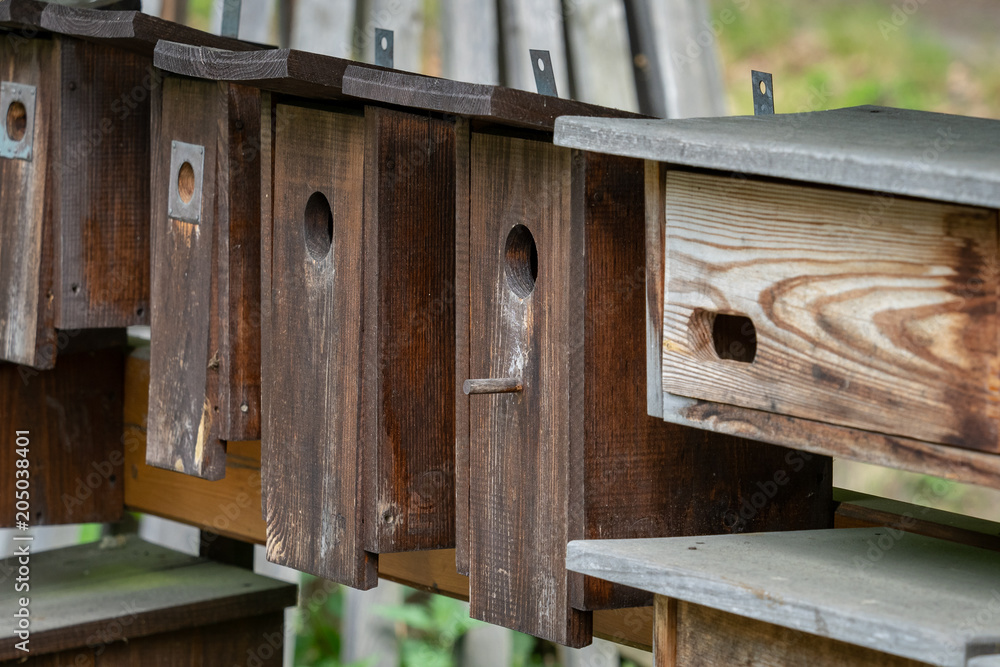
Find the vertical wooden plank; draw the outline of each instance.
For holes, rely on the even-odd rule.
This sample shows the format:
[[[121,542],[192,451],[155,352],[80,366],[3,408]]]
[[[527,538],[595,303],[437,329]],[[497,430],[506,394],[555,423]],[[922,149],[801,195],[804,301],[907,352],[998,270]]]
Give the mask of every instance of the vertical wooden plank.
[[[471,191],[470,186],[470,126],[467,120],[459,119],[456,126],[455,257],[455,311],[456,323],[455,432],[456,454],[455,482],[456,488],[456,566],[458,573],[469,575],[470,525],[469,513],[470,469],[470,397],[463,392],[463,382],[471,377],[470,358],[471,327],[470,316],[471,281],[470,248]]]
[[[162,0],[160,12],[160,16],[165,19],[176,23],[185,24],[187,21],[187,12],[188,0]]]
[[[59,157],[58,111],[60,107],[59,64],[59,47],[56,41],[41,38],[28,40],[0,40],[0,73],[3,81],[35,86],[36,95],[32,160],[0,158],[0,286],[0,359],[39,368],[52,368],[55,362],[56,348],[54,324],[56,303],[52,288],[54,276],[52,249],[55,221],[58,215],[58,200],[52,195]],[[8,111],[4,108],[2,118],[6,119]]]
[[[148,464],[210,479],[219,479],[225,472],[225,452],[218,438],[220,420],[216,382],[218,377],[217,338],[217,318],[210,316],[218,300],[213,245],[219,232],[215,194],[221,123],[226,123],[228,107],[226,84],[170,77],[162,85],[160,133],[153,141],[152,194],[152,229],[153,245],[151,299],[151,375],[147,459]],[[200,223],[183,222],[168,216],[169,189],[177,187],[179,175],[171,172],[171,145],[174,140],[204,147],[203,181]]]
[[[31,483],[31,526],[116,521],[122,516],[123,488],[122,416],[124,387],[124,355],[121,348],[108,348],[98,351],[61,354],[57,368],[26,376],[20,366],[0,363],[0,421],[9,431],[10,445],[0,449],[0,468],[12,477],[7,492],[0,497],[0,526],[14,526],[15,517],[13,477],[17,459],[13,439],[15,430],[29,431],[29,468]]]
[[[371,462],[363,465],[374,504],[374,515],[367,516],[367,550],[378,553],[454,546],[454,445],[455,311],[453,295],[455,219],[455,125],[450,121],[375,107],[366,107],[364,316],[363,445]]]
[[[267,559],[358,588],[370,588],[377,584],[377,556],[365,551],[363,518],[372,504],[363,484],[363,449],[359,433],[361,357],[362,285],[363,271],[364,119],[358,115],[278,105],[276,115],[274,154],[274,205],[269,336],[267,346],[269,378],[267,460],[261,471],[267,523]]]
[[[572,97],[566,52],[561,5],[559,0],[499,0],[503,64],[503,84],[510,87],[536,92],[536,87],[529,53],[530,49],[549,50],[559,95],[563,98]]]
[[[273,205],[275,109],[272,94],[267,91],[261,91],[260,166],[260,199],[261,245],[260,249],[261,285],[260,301],[261,369],[260,421],[261,433],[261,464],[262,470],[269,458],[268,445],[275,439],[270,430],[272,420],[270,412],[270,391],[266,389],[272,386],[275,376],[270,355],[271,325],[273,246],[273,231],[274,209]],[[266,518],[266,494],[261,494],[261,515]]]
[[[291,27],[291,48],[343,58],[352,58],[356,52],[361,53],[362,40],[355,30],[355,0],[295,0],[294,11]],[[370,51],[370,35],[367,42]]]
[[[574,437],[570,430],[583,428],[568,421],[574,390],[582,387],[582,348],[574,347],[572,336],[582,334],[582,326],[572,327],[573,278],[582,278],[571,264],[582,261],[582,235],[569,220],[570,151],[535,141],[478,134],[472,136],[470,261],[472,277],[470,364],[473,378],[521,377],[523,392],[470,397],[470,605],[474,617],[568,645],[580,646],[590,642],[592,615],[569,607],[573,584],[564,567],[566,542],[582,532],[582,497],[570,495],[572,446],[582,449],[582,431]],[[532,287],[529,230],[535,245],[537,278]],[[510,233],[519,224],[512,250],[508,269],[505,250]]]
[[[677,663],[677,599],[660,595],[655,595],[655,610],[653,644],[654,661],[657,667],[676,667]]]
[[[62,95],[61,126],[61,160],[59,166],[60,225],[56,239],[57,261],[57,328],[64,329],[121,327],[149,323],[150,225],[150,99],[156,82],[148,57],[101,44],[65,38],[61,40]]]
[[[493,85],[500,84],[499,43],[499,29],[496,0],[441,0],[442,60],[442,76],[454,80]]]
[[[573,99],[612,108],[637,111],[638,107],[624,7],[622,0],[564,0],[567,43],[573,86]]]
[[[725,103],[715,34],[711,30],[706,0],[639,0],[646,2],[657,47],[657,61],[660,67],[666,106],[667,118],[678,118],[720,116],[725,114]]]
[[[261,300],[261,244],[260,151],[261,111],[259,90],[230,83],[228,90],[226,131],[219,134],[227,141],[220,141],[219,196],[225,199],[218,207],[218,226],[226,230],[217,249],[219,265],[219,309],[211,315],[220,321],[219,354],[219,388],[218,401],[221,418],[219,437],[223,440],[255,440],[260,438]]]
[[[663,293],[664,287],[664,255],[665,217],[664,203],[666,170],[657,161],[645,161],[646,259],[646,361],[647,375],[646,390],[648,415],[663,418],[662,378],[661,363]]]

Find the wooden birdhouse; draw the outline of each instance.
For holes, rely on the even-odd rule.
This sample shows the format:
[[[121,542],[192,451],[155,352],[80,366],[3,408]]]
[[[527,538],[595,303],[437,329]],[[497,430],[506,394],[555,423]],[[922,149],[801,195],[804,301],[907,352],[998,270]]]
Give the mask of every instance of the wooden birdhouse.
[[[656,292],[651,295],[648,327],[659,342],[651,353],[651,411],[667,421],[861,461],[995,487],[1000,486],[997,315],[997,210],[1000,206],[1000,122],[878,107],[860,107],[830,111],[758,117],[625,123],[578,118],[560,120],[556,140],[563,145],[648,159],[647,195],[657,208],[647,231],[649,261],[658,267]]]
[[[441,112],[471,115],[470,132],[459,161],[456,234],[457,465],[458,567],[469,574],[471,613],[477,618],[573,646],[590,643],[593,610],[650,604],[649,595],[566,571],[566,546],[569,540],[703,534],[827,526],[830,519],[830,460],[664,423],[646,415],[646,217],[644,164],[639,160],[571,150],[553,145],[549,129],[558,114],[572,113],[572,103],[522,92],[426,79],[398,73],[357,72],[345,76],[344,91],[363,91],[387,103],[421,104]],[[740,508],[781,470],[787,475],[780,489],[744,518]],[[621,116],[621,112],[590,107],[584,113]]]
[[[157,49],[157,65],[179,73],[264,87],[262,102],[262,380],[262,488],[269,560],[360,588],[376,586],[379,553],[448,547],[454,543],[454,285],[455,121],[417,110],[376,107],[345,95],[340,88],[347,61],[288,50],[243,54],[187,48],[163,43]]]

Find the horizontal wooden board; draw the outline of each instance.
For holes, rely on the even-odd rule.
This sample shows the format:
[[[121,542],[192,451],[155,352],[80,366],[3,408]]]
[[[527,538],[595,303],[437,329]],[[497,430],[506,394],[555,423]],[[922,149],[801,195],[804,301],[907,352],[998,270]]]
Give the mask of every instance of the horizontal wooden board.
[[[673,171],[668,175],[666,189],[666,293],[664,299],[663,389],[670,393],[878,432],[988,451],[998,451],[997,421],[1000,416],[997,349],[997,215],[992,211],[903,199],[887,202],[872,195]],[[747,316],[756,328],[756,355],[751,364],[719,356],[750,343],[747,329],[723,343],[712,340],[718,314]]]
[[[592,540],[572,542],[567,548],[567,564],[573,570],[723,611],[914,660],[926,660],[935,664],[964,667],[966,655],[976,655],[976,649],[1000,641],[1000,630],[995,623],[977,618],[983,611],[995,607],[1000,591],[1000,573],[995,552],[912,534],[896,528],[857,528],[841,530],[818,530],[631,540]]]
[[[109,542],[99,542],[33,555],[30,597],[31,625],[30,647],[32,655],[74,648],[90,647],[110,635],[115,642],[132,640],[158,633],[196,627],[278,611],[296,603],[296,585],[258,575],[249,570],[196,557],[144,542],[134,535]],[[6,624],[0,636],[0,660],[24,656],[13,645],[13,624]],[[5,570],[14,564],[16,556],[0,563]]]
[[[926,667],[929,663],[895,656],[874,650],[739,616],[700,605],[678,602],[676,608],[676,637],[674,662],[664,662],[665,667],[715,667],[719,665],[739,665],[743,667],[776,667],[780,665],[808,665],[812,667],[840,667],[847,665],[858,667]]]
[[[1000,209],[1000,166],[995,157],[1000,148],[1000,120],[873,106],[851,108],[775,115],[661,120],[563,117],[556,123],[555,141],[557,145],[658,161],[677,165],[852,188]]]

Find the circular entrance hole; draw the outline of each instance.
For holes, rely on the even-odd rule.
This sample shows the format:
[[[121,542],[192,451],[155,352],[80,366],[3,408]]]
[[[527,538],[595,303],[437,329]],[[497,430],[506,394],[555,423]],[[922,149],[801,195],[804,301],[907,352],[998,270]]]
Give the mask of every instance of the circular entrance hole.
[[[27,128],[27,112],[23,103],[19,101],[14,101],[9,105],[6,116],[6,131],[9,138],[15,142],[19,142],[24,138]]]
[[[177,184],[179,197],[185,204],[190,203],[193,197],[195,188],[195,175],[192,165],[188,162],[184,162],[181,166],[178,173],[178,180]]]
[[[333,237],[333,226],[332,211],[326,196],[320,192],[314,192],[307,202],[304,217],[305,241],[308,252],[313,259],[319,261],[328,255],[332,245]]]
[[[521,298],[525,298],[533,291],[538,271],[538,260],[536,244],[529,229],[523,225],[517,225],[509,232],[505,245],[506,275],[507,283],[514,293]]]

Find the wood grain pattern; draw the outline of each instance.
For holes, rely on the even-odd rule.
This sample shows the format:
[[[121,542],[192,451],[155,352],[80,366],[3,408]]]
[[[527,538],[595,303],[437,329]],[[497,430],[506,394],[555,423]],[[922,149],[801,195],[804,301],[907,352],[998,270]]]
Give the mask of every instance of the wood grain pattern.
[[[571,322],[572,289],[582,290],[582,235],[570,225],[570,152],[537,142],[478,134],[472,135],[470,264],[472,268],[470,367],[474,378],[522,377],[523,392],[474,396],[470,401],[470,612],[474,617],[568,645],[581,646],[590,642],[592,615],[569,607],[573,588],[583,584],[579,576],[567,576],[564,566],[566,541],[583,532],[583,497],[569,492],[573,486],[571,461],[583,459],[583,422],[571,422],[573,392],[583,384],[582,322]],[[537,248],[537,281],[532,292],[522,298],[508,287],[502,251],[509,233],[518,224],[528,225]]]
[[[871,226],[864,217],[880,202],[872,195],[673,172],[667,177],[667,286],[664,311],[663,388],[671,393],[888,434],[993,452],[1000,450],[997,434],[998,416],[996,297],[997,216],[993,211],[895,198]],[[710,334],[714,313],[746,315],[756,325],[757,355],[752,364],[721,359],[712,346]]]
[[[272,271],[273,267],[274,175],[274,140],[276,107],[271,92],[261,90],[260,165],[261,178],[260,187],[260,222],[261,246],[260,250],[261,290],[260,296],[261,368],[261,415],[260,419],[262,458],[267,461],[266,446],[275,439],[269,432],[271,422],[269,392],[264,388],[271,386],[274,373],[270,366],[271,355],[267,353],[271,335]],[[265,497],[260,502],[262,516],[266,518]]]
[[[472,134],[470,369],[473,378],[522,377],[521,393],[470,397],[469,504],[472,612],[481,618],[567,643],[590,641],[580,619],[584,611],[651,603],[650,595],[564,572],[565,542],[579,535],[592,539],[694,534],[825,526],[830,522],[830,460],[675,426],[647,415],[645,351],[646,271],[644,199],[645,165],[639,161],[594,154],[570,154],[543,142]],[[526,298],[511,289],[511,269],[504,258],[507,235],[518,224],[528,225],[537,246],[537,282]],[[786,479],[780,499],[742,520],[739,508],[780,470],[806,471]],[[537,593],[553,581],[565,588],[547,597]],[[715,472],[711,479],[699,475],[706,468]]]
[[[12,430],[28,430],[30,439],[31,511],[29,524],[48,525],[118,521],[122,515],[123,461],[121,438],[124,373],[124,356],[121,348],[107,348],[103,350],[63,354],[56,369],[37,372],[9,363],[0,364],[0,423]],[[12,526],[16,520],[12,476],[0,501],[0,525]],[[0,467],[13,476],[16,458],[12,439],[11,446],[0,450]]]
[[[0,286],[0,360],[46,369],[54,367],[57,351],[54,327],[56,304],[53,292],[53,227],[58,215],[58,201],[49,188],[56,173],[54,165],[59,159],[58,110],[60,106],[60,88],[58,80],[59,44],[49,38],[20,41],[4,39],[0,45],[0,73],[2,80],[36,86],[33,156],[31,160],[0,158]]]
[[[98,542],[34,555],[31,592],[33,619],[30,647],[32,655],[71,649],[93,648],[102,643],[126,642],[161,633],[192,629],[281,611],[296,601],[296,586],[258,575],[243,569],[191,556],[141,541],[137,536],[128,536],[122,543],[107,545]],[[0,640],[0,659],[20,658],[24,655],[12,647],[10,628],[5,628]],[[9,566],[13,558],[2,563]]]
[[[154,132],[152,211],[151,370],[148,463],[208,479],[218,479],[225,473],[225,451],[219,440],[219,418],[217,399],[217,363],[212,360],[218,341],[218,318],[212,317],[213,309],[218,307],[217,281],[218,269],[213,248],[218,235],[217,198],[217,163],[219,159],[220,125],[228,120],[228,96],[226,84],[173,78],[163,81],[161,109]],[[177,185],[178,175],[171,172],[171,141],[179,141],[204,147],[204,159],[201,216],[198,224],[173,219],[168,216],[168,192]]]
[[[653,649],[655,664],[659,667],[677,667],[677,612],[678,601],[674,598],[656,594],[654,604],[655,612],[653,634]]]
[[[343,73],[341,85],[343,94],[379,102],[453,114],[509,126],[550,131],[554,128],[556,118],[561,115],[642,118],[637,114],[561,98],[555,98],[517,89],[468,83],[359,65],[350,64]]]
[[[149,322],[150,125],[149,121],[151,89],[153,85],[148,59],[110,46],[71,39],[61,39],[61,159],[57,166],[60,207],[59,232],[56,236],[57,269],[56,296],[58,307],[56,326],[61,329],[121,327]]]
[[[645,161],[646,263],[646,320],[647,414],[663,418],[663,399],[661,355],[664,295],[664,251],[665,221],[664,202],[666,170],[659,162]]]
[[[362,318],[364,155],[364,117],[347,113],[277,105],[274,146],[274,209],[271,278],[269,340],[264,342],[269,378],[267,459],[262,472],[268,528],[268,559],[358,588],[371,588],[377,583],[377,556],[365,551],[363,519],[372,505],[363,481],[365,459],[359,426]],[[325,255],[307,244],[305,219],[307,204],[316,192],[329,203],[333,239]]]
[[[109,11],[67,6],[47,3],[40,17],[40,24],[43,29],[53,32],[95,41],[138,52],[147,58],[151,56],[158,41],[162,40],[236,51],[259,50],[265,47],[253,43],[219,36],[189,27],[180,22],[169,21],[137,11]]]
[[[367,529],[367,550],[377,553],[450,547],[455,543],[454,431],[455,325],[454,287],[455,263],[455,126],[451,121],[367,106],[365,110],[365,240],[364,375],[362,381],[362,445],[368,457],[358,472],[366,478],[374,507],[363,516]]]
[[[749,667],[781,667],[787,665],[807,665],[819,667],[840,667],[844,665],[855,665],[867,667],[919,667],[926,664],[834,640],[680,601],[677,606],[677,667],[713,667],[717,665],[745,665]]]
[[[135,665],[221,665],[237,656],[255,656],[254,665],[261,667],[281,667],[284,620],[284,612],[273,612],[231,621],[209,624],[107,644],[95,643],[57,653],[39,654],[33,649],[33,657],[23,664],[33,667],[62,667],[69,665],[88,667],[131,667]],[[13,661],[0,663],[5,665],[22,663]],[[112,623],[112,630],[118,627]]]
[[[469,519],[469,488],[470,481],[469,458],[470,398],[463,391],[464,380],[471,378],[470,357],[471,330],[470,313],[471,282],[470,251],[470,143],[471,139],[469,122],[465,119],[457,119],[456,127],[455,163],[456,167],[455,210],[455,403],[455,482],[456,496],[455,519],[456,543],[456,570],[467,576],[469,572],[470,528]]]
[[[220,153],[217,204],[219,234],[218,255],[218,309],[211,314],[219,320],[218,351],[219,355],[218,402],[221,418],[219,437],[223,440],[260,440],[261,334],[261,279],[260,275],[261,257],[261,107],[259,90],[228,83],[226,90],[228,114],[219,124]]]

